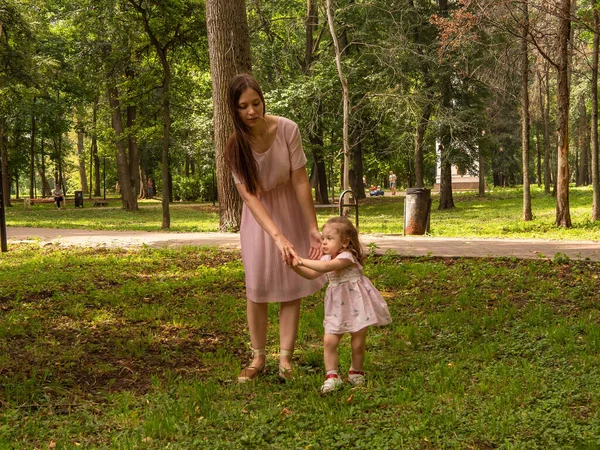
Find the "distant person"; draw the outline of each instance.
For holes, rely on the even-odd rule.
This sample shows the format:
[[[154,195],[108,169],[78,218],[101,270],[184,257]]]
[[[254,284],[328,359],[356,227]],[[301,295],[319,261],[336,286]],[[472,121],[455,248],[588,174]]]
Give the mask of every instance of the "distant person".
[[[119,193],[120,192],[120,188],[118,180],[115,185],[115,193]]]
[[[363,187],[366,188],[367,188],[367,182],[366,177],[364,174],[362,178],[363,183]]]
[[[147,185],[148,194],[148,198],[153,198],[154,192],[154,184],[152,179],[150,178],[148,178]]]
[[[343,385],[338,373],[338,345],[345,332],[351,335],[351,363],[348,375],[348,382],[356,387],[366,382],[363,368],[368,327],[374,325],[386,325],[392,321],[386,302],[370,280],[365,277],[362,272],[363,253],[357,230],[349,219],[342,217],[335,217],[328,220],[322,229],[323,243],[322,247],[324,255],[317,261],[294,256],[293,270],[307,279],[314,279],[325,273],[330,281],[325,295],[324,336],[324,358],[326,378],[320,392],[327,393]]]
[[[389,171],[389,183],[392,196],[396,194],[397,179],[397,176],[392,172],[394,171]]]
[[[64,200],[63,192],[60,186],[56,185],[54,191],[53,189],[52,195],[58,209],[61,209],[61,204]]]
[[[371,197],[372,196],[383,196],[384,194],[384,192],[379,185],[376,187],[372,186],[369,193]]]

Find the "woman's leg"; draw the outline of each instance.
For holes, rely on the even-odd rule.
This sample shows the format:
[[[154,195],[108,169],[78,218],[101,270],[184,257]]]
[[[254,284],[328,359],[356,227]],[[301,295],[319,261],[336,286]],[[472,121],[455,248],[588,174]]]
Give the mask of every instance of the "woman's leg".
[[[247,318],[252,347],[255,349],[265,349],[266,344],[268,317],[268,303],[256,303],[247,299]],[[265,362],[265,355],[255,355],[251,366],[256,367],[262,367]]]
[[[280,331],[280,350],[287,350],[286,354],[282,354],[280,357],[280,366],[284,369],[290,369],[291,367],[292,354],[288,352],[293,352],[297,336],[298,327],[300,312],[300,299],[280,303],[279,321]]]
[[[351,357],[351,368],[357,371],[362,371],[364,363],[366,350],[366,342],[368,327],[366,327],[354,333],[351,333],[351,350],[352,348]]]
[[[338,345],[343,335],[325,334],[324,337],[324,360],[326,372],[334,371],[338,371]]]

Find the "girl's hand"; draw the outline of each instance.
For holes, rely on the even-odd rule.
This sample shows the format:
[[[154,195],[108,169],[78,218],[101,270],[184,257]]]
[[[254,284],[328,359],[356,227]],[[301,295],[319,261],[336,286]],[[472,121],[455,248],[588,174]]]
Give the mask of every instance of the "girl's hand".
[[[322,255],[322,237],[320,232],[316,229],[309,233],[310,242],[310,246],[308,258],[313,260],[320,259]]]
[[[282,262],[287,265],[291,267],[293,259],[298,256],[294,247],[284,236],[281,236],[277,238],[276,237],[275,242],[281,252]]]
[[[292,266],[295,267],[304,266],[304,263],[302,258],[298,256],[297,256],[293,258]]]

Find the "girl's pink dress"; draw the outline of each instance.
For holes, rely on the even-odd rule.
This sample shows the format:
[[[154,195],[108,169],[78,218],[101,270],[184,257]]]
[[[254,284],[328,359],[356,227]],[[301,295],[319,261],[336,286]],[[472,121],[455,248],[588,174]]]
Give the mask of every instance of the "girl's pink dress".
[[[258,196],[271,218],[285,237],[292,243],[300,256],[307,257],[310,247],[308,227],[291,181],[291,172],[307,165],[297,124],[286,118],[278,117],[278,126],[275,140],[270,148],[264,153],[252,152],[257,162],[261,187]],[[286,302],[301,298],[319,291],[325,283],[325,277],[320,277],[314,280],[307,280],[297,274],[281,261],[281,253],[273,240],[256,221],[249,208],[244,203],[240,228],[240,238],[242,258],[245,274],[247,298],[255,303],[276,302]],[[234,172],[233,176],[236,184],[241,182]]]
[[[343,258],[351,260],[354,264],[337,271],[327,273],[329,283],[325,298],[325,311],[324,322],[325,334],[334,334],[353,333],[372,325],[385,325],[391,323],[391,318],[387,304],[379,292],[374,286],[371,281],[362,274],[362,267],[351,252],[343,252],[337,255],[337,259]],[[330,255],[324,255],[320,260],[327,261],[331,260]]]

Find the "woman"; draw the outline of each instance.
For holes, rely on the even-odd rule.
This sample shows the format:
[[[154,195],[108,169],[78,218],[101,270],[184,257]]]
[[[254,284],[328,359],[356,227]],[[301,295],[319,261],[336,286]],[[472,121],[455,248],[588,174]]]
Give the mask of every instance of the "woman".
[[[61,209],[61,202],[63,202],[64,201],[63,192],[59,185],[55,185],[55,188],[52,193],[55,202],[58,209]]]
[[[280,302],[280,352],[279,373],[285,379],[293,378],[291,361],[297,334],[301,298],[314,293],[321,289],[325,281],[323,277],[313,280],[305,280],[290,269],[294,256],[305,255],[314,260],[321,257],[321,236],[317,226],[316,216],[309,182],[305,167],[306,161],[297,124],[288,119],[265,114],[265,104],[263,94],[256,80],[249,74],[239,74],[232,79],[229,86],[228,105],[236,130],[229,139],[225,151],[225,158],[232,172],[237,189],[244,203],[240,231],[240,236],[246,283],[248,324],[254,356],[252,363],[241,371],[237,381],[242,382],[253,380],[264,370],[266,357],[265,353],[268,319],[268,303]]]

